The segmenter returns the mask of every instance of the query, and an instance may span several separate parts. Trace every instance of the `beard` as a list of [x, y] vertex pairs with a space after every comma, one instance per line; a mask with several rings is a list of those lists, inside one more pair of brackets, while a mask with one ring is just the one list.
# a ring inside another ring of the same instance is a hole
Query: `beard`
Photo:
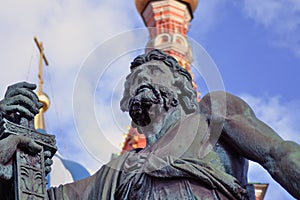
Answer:
[[136, 91], [136, 92], [135, 96], [130, 99], [129, 104], [129, 114], [135, 124], [132, 124], [134, 128], [134, 125], [142, 126], [143, 127], [149, 125], [151, 122], [150, 112], [150, 108], [155, 104], [159, 105], [157, 111], [155, 111], [159, 113], [168, 111], [170, 107], [176, 107], [178, 104], [178, 100], [175, 96], [174, 92], [170, 90], [170, 89], [163, 86], [146, 84], [139, 87]]

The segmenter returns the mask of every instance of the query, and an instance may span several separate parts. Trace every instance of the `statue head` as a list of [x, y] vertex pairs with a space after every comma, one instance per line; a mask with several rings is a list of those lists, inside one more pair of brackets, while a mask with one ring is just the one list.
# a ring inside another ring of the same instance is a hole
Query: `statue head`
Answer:
[[[188, 71], [181, 67], [176, 60], [172, 57], [159, 50], [155, 49], [146, 54], [141, 55], [135, 58], [130, 67], [131, 73], [126, 77], [124, 94], [120, 104], [122, 111], [128, 111], [133, 121], [140, 126], [147, 126], [151, 121], [151, 114], [154, 115], [158, 112], [166, 112], [171, 108], [181, 106], [181, 107], [185, 114], [190, 114], [198, 110], [197, 95], [192, 86], [192, 78]], [[161, 105], [155, 113], [151, 113], [151, 107], [154, 105]]]

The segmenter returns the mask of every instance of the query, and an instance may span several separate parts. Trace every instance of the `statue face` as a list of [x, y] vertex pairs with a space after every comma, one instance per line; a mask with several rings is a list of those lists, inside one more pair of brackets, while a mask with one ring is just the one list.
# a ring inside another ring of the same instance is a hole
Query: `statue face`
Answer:
[[179, 90], [174, 85], [175, 80], [170, 68], [160, 61], [151, 61], [146, 63], [145, 63], [133, 70], [131, 77], [130, 95], [131, 97], [129, 104], [129, 113], [133, 121], [136, 124], [140, 126], [145, 126], [151, 123], [152, 119], [159, 116], [163, 112], [167, 112], [170, 107], [175, 107], [177, 101], [177, 95], [174, 91]]
[[163, 63], [163, 62], [154, 60], [156, 61], [151, 61], [143, 64], [135, 69], [134, 70], [131, 75], [132, 79], [131, 84], [131, 95], [135, 95], [136, 89], [142, 85], [150, 84], [153, 85], [160, 85], [169, 88], [174, 88], [173, 83], [174, 85], [174, 78], [173, 74], [168, 66]]

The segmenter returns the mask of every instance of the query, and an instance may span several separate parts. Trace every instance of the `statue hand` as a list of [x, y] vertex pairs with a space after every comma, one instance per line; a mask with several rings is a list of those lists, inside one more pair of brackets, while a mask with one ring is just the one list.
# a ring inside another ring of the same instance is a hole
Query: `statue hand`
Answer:
[[29, 138], [24, 136], [11, 135], [1, 140], [0, 141], [0, 179], [8, 180], [12, 178], [13, 172], [12, 168], [13, 160], [13, 156], [17, 148], [23, 149], [23, 150], [33, 154], [35, 154], [41, 151], [43, 147], [39, 145]]
[[38, 99], [37, 95], [32, 90], [36, 89], [36, 85], [25, 82], [20, 82], [9, 86], [6, 92], [5, 97], [1, 102], [0, 100], [0, 110], [1, 114], [6, 116], [7, 117], [8, 117], [12, 114], [16, 114], [20, 117], [24, 117], [28, 119], [28, 120], [32, 120], [37, 113], [39, 113], [39, 110], [43, 105]]

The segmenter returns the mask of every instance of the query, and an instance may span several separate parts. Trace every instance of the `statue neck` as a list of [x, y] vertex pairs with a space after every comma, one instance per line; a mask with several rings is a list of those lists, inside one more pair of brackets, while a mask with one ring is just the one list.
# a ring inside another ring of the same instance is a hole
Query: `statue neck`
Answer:
[[146, 137], [147, 146], [151, 146], [162, 136], [171, 128], [184, 116], [185, 116], [185, 112], [180, 108], [176, 108], [173, 110], [162, 115], [165, 115], [163, 116], [157, 116], [156, 119], [160, 119], [146, 127], [139, 127], [140, 130]]

